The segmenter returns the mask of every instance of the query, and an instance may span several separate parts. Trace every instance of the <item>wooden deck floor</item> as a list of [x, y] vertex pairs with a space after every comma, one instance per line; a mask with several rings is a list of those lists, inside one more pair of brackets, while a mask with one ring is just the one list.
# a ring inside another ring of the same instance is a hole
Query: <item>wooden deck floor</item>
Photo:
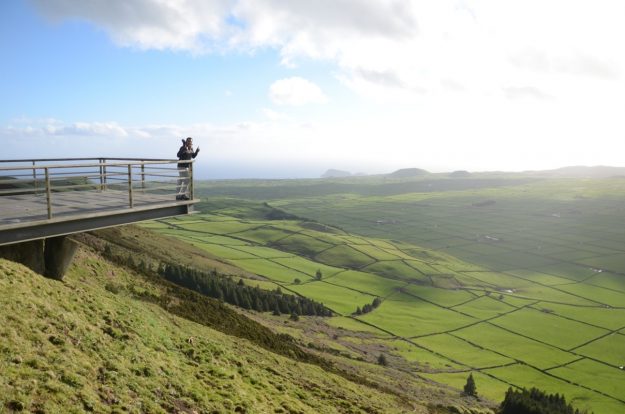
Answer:
[[189, 213], [195, 201], [178, 201], [173, 194], [164, 195], [144, 192], [139, 190], [133, 192], [133, 208], [130, 207], [128, 192], [108, 189], [104, 191], [96, 190], [59, 192], [51, 194], [52, 218], [48, 218], [47, 202], [45, 193], [35, 194], [6, 195], [0, 197], [0, 244], [12, 243], [30, 239], [52, 236], [114, 225], [125, 224], [148, 219]]

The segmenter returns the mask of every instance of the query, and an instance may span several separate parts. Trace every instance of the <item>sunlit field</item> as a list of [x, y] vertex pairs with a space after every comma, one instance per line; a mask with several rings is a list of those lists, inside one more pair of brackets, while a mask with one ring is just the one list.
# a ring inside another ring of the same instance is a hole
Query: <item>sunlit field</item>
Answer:
[[[270, 284], [325, 303], [336, 314], [327, 323], [350, 330], [374, 333], [385, 343], [392, 339], [394, 355], [408, 361], [416, 373], [461, 388], [468, 372], [473, 372], [481, 394], [498, 401], [507, 387], [539, 387], [547, 391], [562, 393], [578, 408], [606, 414], [625, 410], [625, 265], [625, 231], [621, 223], [625, 217], [625, 178], [598, 180], [467, 180], [440, 179], [428, 187], [423, 183], [375, 183], [352, 185], [327, 183], [306, 196], [294, 187], [292, 196], [272, 197], [272, 185], [265, 187], [262, 196], [252, 187], [234, 183], [231, 191], [237, 198], [209, 198], [199, 206], [203, 214], [147, 224], [153, 229], [184, 239], [232, 264], [265, 278]], [[276, 207], [290, 215], [283, 219], [268, 220], [261, 212]], [[382, 305], [365, 314], [355, 311], [379, 297]], [[202, 195], [223, 190], [208, 184], [199, 190]], [[335, 184], [349, 192], [339, 193]]]

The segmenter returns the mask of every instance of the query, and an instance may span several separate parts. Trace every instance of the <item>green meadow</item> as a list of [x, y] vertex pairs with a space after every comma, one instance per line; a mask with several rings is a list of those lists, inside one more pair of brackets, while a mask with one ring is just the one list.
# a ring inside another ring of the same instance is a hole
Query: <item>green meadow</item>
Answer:
[[[559, 179], [530, 175], [478, 175], [465, 179], [434, 175], [404, 180], [374, 177], [326, 180], [267, 181], [260, 187], [247, 181], [198, 183], [197, 192], [202, 198], [200, 213], [186, 219], [163, 220], [145, 225], [151, 229], [186, 240], [229, 263], [265, 279], [264, 289], [278, 286], [322, 302], [336, 313], [324, 322], [332, 328], [374, 336], [387, 350], [392, 364], [403, 360], [413, 373], [461, 389], [469, 372], [474, 372], [479, 394], [499, 401], [508, 387], [540, 387], [547, 391], [563, 393], [578, 408], [589, 409], [598, 414], [625, 411], [625, 307], [625, 179]], [[359, 316], [353, 313], [378, 296], [382, 305]]]

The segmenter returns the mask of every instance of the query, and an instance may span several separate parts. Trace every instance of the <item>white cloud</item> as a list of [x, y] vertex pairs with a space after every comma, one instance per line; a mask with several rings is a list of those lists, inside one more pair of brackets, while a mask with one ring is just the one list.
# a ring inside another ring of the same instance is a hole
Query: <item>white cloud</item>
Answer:
[[93, 0], [89, 1], [77, 0], [32, 0], [45, 15], [54, 20], [73, 19], [87, 20], [104, 29], [118, 44], [143, 49], [158, 49], [189, 50], [195, 52], [204, 52], [213, 48], [219, 43], [215, 42], [228, 35], [230, 28], [226, 20], [235, 2], [234, 0], [207, 1], [201, 0]]
[[278, 105], [284, 105], [299, 106], [311, 103], [326, 103], [328, 99], [317, 85], [310, 81], [299, 77], [291, 77], [276, 81], [270, 86], [269, 95], [271, 101]]
[[68, 137], [72, 136], [89, 137], [99, 136], [112, 137], [128, 137], [129, 133], [126, 128], [122, 127], [117, 122], [78, 122], [66, 124], [59, 120], [51, 118], [37, 120], [37, 119], [22, 118], [16, 120], [10, 125], [2, 130], [6, 134], [11, 133], [19, 137], [44, 136], [51, 136]]
[[504, 87], [503, 91], [506, 97], [512, 99], [518, 99], [527, 98], [543, 100], [546, 99], [551, 99], [551, 97], [543, 92], [539, 89], [535, 87], [526, 86], [522, 87], [515, 87], [511, 86], [509, 87]]
[[284, 113], [275, 111], [271, 109], [267, 108], [262, 108], [261, 112], [262, 112], [265, 117], [271, 121], [290, 121], [291, 117], [288, 115]]
[[464, 93], [491, 94], [511, 84], [529, 85], [557, 98], [561, 91], [575, 86], [574, 80], [547, 91], [545, 87], [554, 78], [565, 74], [615, 81], [622, 79], [625, 57], [620, 39], [625, 38], [625, 26], [620, 22], [625, 14], [625, 2], [618, 0], [599, 0], [592, 2], [518, 0], [440, 0], [435, 2], [424, 0], [324, 0], [313, 2], [302, 0], [90, 0], [33, 0], [43, 13], [55, 19], [76, 18], [88, 20], [107, 31], [119, 44], [144, 49], [176, 49], [201, 53], [219, 49], [254, 50], [269, 47], [279, 50], [284, 64], [292, 66], [310, 59], [334, 61], [346, 85], [368, 96], [375, 92], [390, 97], [388, 90], [401, 89], [400, 101], [408, 94], [417, 97], [425, 93], [449, 93], [449, 83], [463, 86], [452, 90]]

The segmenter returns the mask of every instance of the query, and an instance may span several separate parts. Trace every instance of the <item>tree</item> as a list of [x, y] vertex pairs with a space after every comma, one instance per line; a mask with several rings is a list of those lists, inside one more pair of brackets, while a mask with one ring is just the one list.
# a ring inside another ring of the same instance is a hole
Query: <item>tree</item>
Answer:
[[587, 411], [581, 411], [573, 408], [571, 404], [567, 404], [564, 396], [559, 394], [548, 394], [536, 388], [517, 390], [509, 388], [505, 395], [505, 400], [501, 403], [499, 413], [504, 414], [587, 414]]
[[477, 391], [475, 382], [471, 373], [467, 379], [467, 381], [464, 387], [464, 394], [465, 394], [469, 396], [477, 397]]
[[300, 284], [301, 282], [302, 281], [298, 278], [295, 278], [294, 280], [294, 284]]
[[294, 321], [298, 321], [299, 320], [299, 316], [296, 312], [292, 312], [290, 316], [290, 319]]
[[316, 272], [315, 277], [317, 280], [321, 280], [322, 278], [322, 273], [320, 269], [319, 268]]

